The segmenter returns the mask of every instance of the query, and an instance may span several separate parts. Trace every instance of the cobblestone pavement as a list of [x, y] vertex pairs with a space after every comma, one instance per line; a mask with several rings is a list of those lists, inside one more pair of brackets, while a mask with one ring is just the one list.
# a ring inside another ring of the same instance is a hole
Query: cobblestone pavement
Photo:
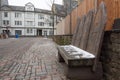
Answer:
[[13, 38], [9, 39], [0, 40], [0, 80], [67, 80], [64, 74], [63, 68], [64, 68], [63, 64], [59, 63], [57, 60], [57, 50], [55, 46], [54, 42], [51, 41], [53, 40], [41, 38], [22, 38], [16, 39]]

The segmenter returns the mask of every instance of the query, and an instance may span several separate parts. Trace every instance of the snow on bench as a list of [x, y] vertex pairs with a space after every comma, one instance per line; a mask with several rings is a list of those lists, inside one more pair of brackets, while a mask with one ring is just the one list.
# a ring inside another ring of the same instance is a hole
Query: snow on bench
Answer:
[[[58, 51], [62, 53], [59, 55], [59, 58], [63, 58], [68, 66], [75, 66], [73, 67], [78, 66], [92, 66], [94, 62], [95, 56], [92, 54], [77, 47], [72, 45], [67, 45], [63, 46], [59, 46], [58, 50], [60, 50]], [[63, 57], [60, 56], [61, 54], [62, 56]]]

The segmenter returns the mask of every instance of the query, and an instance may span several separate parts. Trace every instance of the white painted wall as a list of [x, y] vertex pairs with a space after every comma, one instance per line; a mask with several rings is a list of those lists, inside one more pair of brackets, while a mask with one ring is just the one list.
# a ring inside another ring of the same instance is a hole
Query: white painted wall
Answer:
[[[30, 13], [26, 12], [18, 12], [22, 14], [22, 16], [18, 18], [15, 18], [15, 13], [19, 11], [1, 11], [1, 12], [0, 26], [4, 27], [9, 26], [10, 26], [9, 31], [10, 29], [11, 35], [15, 35], [15, 30], [21, 30], [22, 31], [22, 35], [25, 35], [30, 36], [31, 35], [32, 36], [37, 35], [37, 29], [41, 29], [42, 31], [42, 35], [44, 35], [44, 31], [47, 31], [47, 35], [49, 35], [50, 30], [48, 30], [53, 28], [53, 26], [49, 26], [49, 24], [45, 24], [53, 21], [50, 19], [50, 15], [46, 14], [43, 14], [45, 19], [38, 19], [38, 15], [41, 13], [28, 12]], [[8, 25], [3, 25], [3, 20], [9, 20], [10, 22], [10, 24]], [[27, 29], [25, 28], [32, 28], [33, 29], [33, 33], [27, 33]], [[15, 25], [15, 21], [22, 21], [22, 25]], [[38, 26], [38, 22], [44, 22], [45, 23], [44, 26]], [[33, 25], [27, 25], [27, 21], [33, 21]], [[4, 16], [4, 12], [8, 12], [8, 16], [6, 19]], [[0, 32], [3, 30], [7, 29], [6, 28], [2, 28], [1, 30], [0, 28]], [[46, 22], [47, 19], [49, 22]], [[29, 14], [31, 15], [28, 15]]]
[[[10, 30], [11, 34], [10, 32], [11, 35], [15, 35], [15, 30], [20, 30], [22, 31], [22, 35], [26, 35], [30, 36], [30, 35], [32, 36], [37, 35], [37, 30], [42, 30], [42, 35], [44, 35], [44, 32], [47, 31], [47, 35], [49, 35], [50, 31], [53, 30], [53, 26], [49, 26], [48, 22], [49, 23], [51, 22], [52, 24], [52, 19], [49, 17], [52, 15], [48, 14], [40, 13], [36, 13], [34, 12], [35, 8], [33, 4], [32, 3], [29, 3], [25, 4], [25, 9], [26, 11], [10, 11], [11, 9], [8, 11], [7, 10], [6, 8], [8, 7], [4, 7], [4, 9], [7, 11], [0, 11], [0, 27], [1, 25], [0, 29], [0, 33], [2, 33], [2, 30], [6, 30], [6, 27], [9, 26], [11, 26], [7, 29]], [[15, 14], [16, 12], [19, 13], [21, 13], [21, 17], [17, 18], [16, 19]], [[9, 25], [5, 25], [3, 24], [3, 20], [7, 20], [9, 21]], [[15, 21], [22, 21], [22, 25], [15, 25]], [[38, 22], [43, 22], [45, 23], [44, 26], [38, 26]], [[40, 14], [44, 15], [44, 19], [40, 19], [38, 18], [39, 14]], [[32, 33], [27, 33], [27, 28], [32, 28]], [[28, 26], [27, 21], [32, 21], [33, 23], [33, 25], [29, 25]], [[4, 17], [4, 12], [8, 12], [8, 16], [9, 17]]]

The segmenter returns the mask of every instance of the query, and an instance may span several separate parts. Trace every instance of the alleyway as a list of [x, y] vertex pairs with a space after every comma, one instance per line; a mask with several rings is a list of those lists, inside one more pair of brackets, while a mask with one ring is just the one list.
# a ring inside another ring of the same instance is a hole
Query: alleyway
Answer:
[[63, 69], [64, 68], [62, 64], [57, 61], [57, 50], [54, 44], [51, 39], [37, 38], [22, 38], [16, 39], [12, 38], [10, 39], [1, 39], [0, 42], [0, 80], [66, 80]]

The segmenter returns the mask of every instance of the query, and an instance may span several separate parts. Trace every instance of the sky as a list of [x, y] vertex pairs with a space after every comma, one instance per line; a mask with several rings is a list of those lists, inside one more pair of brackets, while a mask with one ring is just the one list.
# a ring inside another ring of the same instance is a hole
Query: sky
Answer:
[[[25, 6], [26, 3], [31, 2], [35, 7], [36, 8], [44, 9], [49, 10], [51, 9], [52, 0], [7, 0], [9, 1], [9, 5], [21, 6]], [[60, 4], [62, 4], [62, 0], [55, 0], [55, 3]]]

